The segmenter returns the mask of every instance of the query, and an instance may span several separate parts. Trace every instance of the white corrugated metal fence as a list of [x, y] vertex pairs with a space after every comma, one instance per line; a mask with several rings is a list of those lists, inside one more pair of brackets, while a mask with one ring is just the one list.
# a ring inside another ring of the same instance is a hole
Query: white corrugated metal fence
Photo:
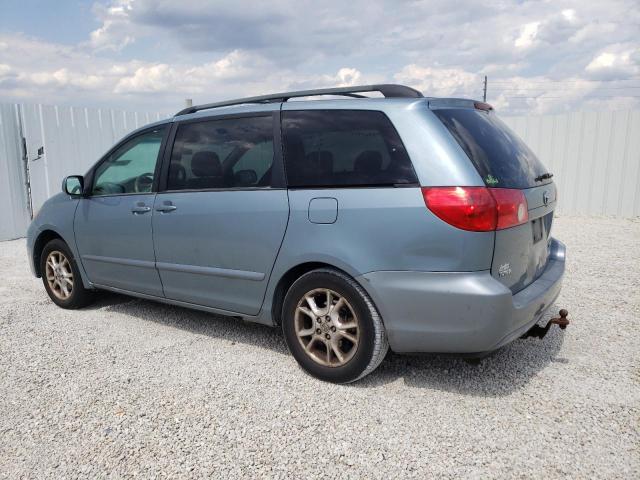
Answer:
[[30, 220], [30, 214], [25, 164], [23, 156], [22, 137], [20, 130], [20, 124], [18, 120], [19, 111], [16, 105], [0, 104], [0, 236], [0, 240], [4, 240], [23, 236]]
[[504, 117], [505, 122], [521, 136], [554, 175], [559, 191], [559, 212], [566, 214], [591, 215], [606, 215], [624, 217], [640, 217], [640, 111], [616, 111], [612, 112], [580, 112], [556, 115], [521, 117]]
[[[71, 174], [84, 174], [92, 164], [116, 142], [130, 131], [167, 116], [157, 113], [126, 112], [122, 110], [51, 106], [36, 104], [0, 104], [0, 200], [5, 207], [0, 212], [0, 241], [24, 236], [30, 219], [29, 193], [33, 211], [37, 212], [46, 199], [60, 191], [62, 178]], [[30, 185], [30, 192], [26, 186], [26, 166]], [[21, 144], [23, 136], [26, 153]]]
[[[24, 236], [30, 218], [29, 193], [33, 210], [37, 211], [45, 200], [60, 190], [61, 180], [67, 175], [84, 173], [104, 152], [129, 131], [162, 118], [161, 114], [127, 112], [119, 110], [37, 105], [13, 105], [0, 105], [0, 200], [3, 206], [0, 215], [0, 240]], [[640, 111], [619, 111], [615, 112], [581, 112], [558, 115], [522, 117], [505, 117], [504, 119], [538, 155], [555, 177], [559, 189], [559, 211], [564, 214], [607, 215], [626, 217], [640, 217]], [[26, 166], [30, 183], [30, 193], [26, 187]], [[22, 144], [24, 136], [26, 149], [26, 163]]]

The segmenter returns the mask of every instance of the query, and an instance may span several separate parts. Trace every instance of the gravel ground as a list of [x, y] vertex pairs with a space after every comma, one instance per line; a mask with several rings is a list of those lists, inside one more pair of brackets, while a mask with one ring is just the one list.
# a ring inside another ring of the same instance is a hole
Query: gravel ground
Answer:
[[557, 307], [568, 307], [573, 324], [563, 333], [555, 327], [544, 340], [518, 340], [475, 368], [456, 358], [389, 356], [375, 373], [350, 387], [325, 384], [306, 376], [289, 356], [280, 333], [264, 326], [105, 293], [93, 307], [80, 311], [65, 311], [51, 304], [39, 280], [30, 277], [23, 240], [0, 243], [0, 271], [4, 272], [0, 290], [0, 477], [186, 477], [199, 476], [301, 478], [317, 476], [354, 478], [507, 477], [640, 478], [640, 348], [637, 335], [640, 324], [640, 221], [560, 217], [553, 233], [568, 245], [568, 272]]

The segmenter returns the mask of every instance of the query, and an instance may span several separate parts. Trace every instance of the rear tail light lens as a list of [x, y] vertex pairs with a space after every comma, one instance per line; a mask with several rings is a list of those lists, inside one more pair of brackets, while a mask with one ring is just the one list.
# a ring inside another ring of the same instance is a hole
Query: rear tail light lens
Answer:
[[438, 187], [434, 188], [423, 188], [422, 190], [426, 205], [433, 213], [446, 222], [460, 229], [474, 231], [490, 231], [495, 230], [497, 221], [495, 202], [488, 189], [484, 187]]
[[438, 217], [451, 225], [464, 230], [480, 232], [498, 230], [508, 228], [528, 222], [528, 210], [525, 196], [520, 190], [479, 187], [425, 187], [422, 191], [426, 206]]
[[528, 222], [528, 206], [523, 192], [519, 190], [509, 189], [491, 188], [490, 191], [496, 202], [497, 212], [497, 230], [504, 229], [522, 224]]
[[485, 111], [489, 111], [493, 110], [493, 107], [489, 104], [485, 102], [474, 102], [474, 107], [479, 110]]

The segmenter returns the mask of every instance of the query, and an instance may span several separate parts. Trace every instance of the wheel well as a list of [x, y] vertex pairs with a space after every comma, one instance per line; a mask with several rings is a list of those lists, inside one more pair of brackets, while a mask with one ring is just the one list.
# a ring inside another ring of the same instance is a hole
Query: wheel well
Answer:
[[341, 272], [346, 275], [350, 275], [346, 272], [330, 264], [319, 262], [308, 262], [296, 266], [287, 271], [280, 279], [274, 292], [272, 307], [272, 318], [275, 325], [281, 325], [281, 315], [282, 305], [287, 292], [293, 283], [301, 276], [313, 270], [324, 268], [330, 268]]
[[51, 230], [45, 230], [39, 234], [34, 244], [33, 251], [34, 266], [36, 273], [37, 277], [41, 277], [40, 266], [40, 260], [42, 251], [45, 245], [50, 241], [54, 239], [59, 239], [63, 241], [62, 237], [55, 232]]

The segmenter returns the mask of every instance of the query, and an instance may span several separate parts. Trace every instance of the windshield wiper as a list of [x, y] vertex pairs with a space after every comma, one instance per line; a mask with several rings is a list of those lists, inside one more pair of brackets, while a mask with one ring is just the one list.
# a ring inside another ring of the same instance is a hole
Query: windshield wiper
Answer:
[[534, 179], [537, 183], [538, 182], [548, 179], [551, 179], [553, 176], [553, 174], [551, 173], [545, 173], [541, 175], [540, 175]]

